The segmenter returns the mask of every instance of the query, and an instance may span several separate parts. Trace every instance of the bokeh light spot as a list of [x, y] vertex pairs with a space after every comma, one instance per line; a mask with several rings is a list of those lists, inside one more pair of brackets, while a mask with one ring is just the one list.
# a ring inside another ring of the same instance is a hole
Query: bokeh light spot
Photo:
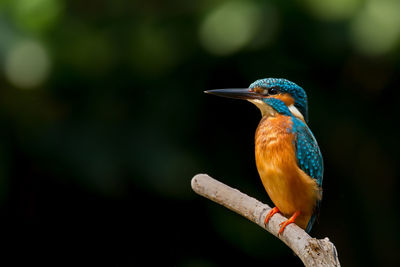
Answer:
[[354, 46], [362, 53], [370, 55], [380, 55], [389, 52], [396, 46], [400, 38], [400, 17], [398, 14], [400, 10], [400, 1], [394, 0], [370, 0], [362, 11], [355, 18], [352, 23], [350, 30], [351, 30], [351, 36]]
[[13, 13], [16, 21], [21, 27], [30, 31], [39, 32], [43, 31], [50, 28], [55, 23], [62, 13], [63, 9], [63, 2], [59, 0], [14, 0], [10, 3], [12, 3]]
[[279, 11], [276, 6], [268, 2], [266, 2], [261, 4], [258, 8], [262, 12], [262, 16], [260, 26], [257, 26], [257, 30], [248, 46], [251, 49], [257, 49], [262, 48], [271, 44], [278, 39], [276, 37], [279, 31], [280, 17]]
[[50, 60], [48, 54], [45, 49], [40, 43], [33, 41], [22, 41], [13, 47], [6, 56], [5, 67], [5, 74], [10, 83], [17, 87], [25, 89], [35, 88], [43, 82], [48, 77], [50, 66]]
[[262, 14], [260, 10], [253, 2], [248, 1], [244, 2], [237, 1], [233, 2], [227, 2], [213, 10], [204, 20], [199, 32], [201, 42], [205, 49], [211, 53], [218, 55], [227, 55], [235, 52], [239, 50], [249, 43], [257, 32], [258, 27], [259, 28], [262, 21]]
[[311, 12], [317, 17], [324, 20], [333, 21], [347, 19], [354, 15], [359, 8], [362, 3], [362, 0], [307, 0], [306, 2]]

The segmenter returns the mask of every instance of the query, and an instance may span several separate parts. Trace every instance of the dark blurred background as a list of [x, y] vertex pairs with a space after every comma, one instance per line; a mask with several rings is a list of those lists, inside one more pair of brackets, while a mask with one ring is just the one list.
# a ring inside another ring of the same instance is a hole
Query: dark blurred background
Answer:
[[279, 77], [290, 79], [303, 87], [309, 95], [310, 126], [319, 142], [325, 162], [324, 195], [320, 217], [311, 234], [319, 238], [328, 237], [335, 243], [343, 266], [392, 266], [397, 263], [400, 246], [398, 180], [398, 106], [400, 79], [400, 0], [213, 1], [207, 0], [182, 1], [74, 0], [2, 0], [0, 4], [0, 202], [3, 255], [15, 265], [20, 262], [60, 265], [150, 266], [157, 263], [166, 266], [302, 266], [300, 260], [278, 240], [254, 224], [192, 192], [189, 181], [196, 173], [207, 173], [225, 183], [270, 204], [257, 173], [254, 160], [254, 135], [260, 116], [258, 109], [249, 103], [205, 95], [204, 90], [215, 88], [245, 87], [258, 78]]

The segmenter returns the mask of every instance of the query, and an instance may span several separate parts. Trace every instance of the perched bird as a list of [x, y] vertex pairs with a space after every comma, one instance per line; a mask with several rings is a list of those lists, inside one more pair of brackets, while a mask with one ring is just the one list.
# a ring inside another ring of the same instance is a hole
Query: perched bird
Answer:
[[309, 233], [312, 227], [319, 208], [322, 196], [323, 160], [317, 141], [307, 125], [308, 119], [308, 111], [307, 96], [304, 90], [296, 84], [285, 79], [277, 78], [267, 78], [258, 80], [245, 89], [217, 89], [204, 92], [210, 94], [239, 99], [244, 99], [256, 105], [262, 113], [262, 118], [256, 131], [255, 140], [255, 151], [256, 165], [264, 187], [275, 206], [267, 215], [265, 219], [265, 225], [273, 215], [278, 212], [290, 218], [282, 223], [278, 234], [282, 233], [287, 225], [294, 222]]

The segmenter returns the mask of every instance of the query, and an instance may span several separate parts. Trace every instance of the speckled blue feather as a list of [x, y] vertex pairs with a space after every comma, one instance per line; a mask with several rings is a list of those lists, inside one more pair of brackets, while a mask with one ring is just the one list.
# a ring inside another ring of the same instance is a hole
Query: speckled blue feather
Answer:
[[288, 129], [294, 134], [295, 138], [294, 142], [296, 150], [296, 156], [299, 167], [306, 173], [311, 177], [315, 179], [318, 185], [321, 186], [323, 178], [323, 162], [321, 153], [319, 147], [315, 138], [311, 131], [305, 123], [301, 120], [293, 116], [289, 109], [281, 100], [274, 98], [266, 98], [262, 100], [273, 108], [279, 113], [286, 116], [290, 116], [293, 124], [292, 129]]
[[252, 83], [248, 88], [253, 88], [258, 87], [267, 89], [268, 88], [277, 88], [283, 93], [288, 93], [294, 98], [295, 102], [295, 107], [302, 113], [304, 117], [306, 122], [308, 122], [308, 111], [307, 96], [305, 92], [301, 87], [294, 83], [288, 80], [281, 78], [266, 78], [264, 79], [260, 79]]
[[299, 119], [291, 115], [293, 123], [292, 130], [296, 137], [296, 143], [295, 141], [296, 149], [296, 155], [298, 163], [302, 170], [306, 172], [310, 176], [316, 180], [318, 185], [321, 186], [323, 178], [323, 161], [321, 153], [319, 147], [315, 138], [311, 131], [305, 123]]
[[266, 98], [262, 99], [264, 102], [273, 108], [279, 113], [288, 116], [292, 116], [291, 112], [290, 111], [283, 101], [280, 100], [275, 98]]
[[[303, 121], [293, 116], [289, 109], [281, 100], [273, 98], [266, 98], [262, 100], [274, 109], [279, 113], [286, 116], [290, 116], [292, 121], [292, 128], [287, 130], [294, 134], [294, 142], [297, 162], [300, 168], [307, 174], [315, 180], [320, 188], [322, 186], [324, 166], [323, 165], [323, 158], [316, 140], [310, 129], [308, 127]], [[316, 209], [307, 226], [306, 231], [310, 231], [314, 222], [319, 209], [320, 201], [316, 202]]]

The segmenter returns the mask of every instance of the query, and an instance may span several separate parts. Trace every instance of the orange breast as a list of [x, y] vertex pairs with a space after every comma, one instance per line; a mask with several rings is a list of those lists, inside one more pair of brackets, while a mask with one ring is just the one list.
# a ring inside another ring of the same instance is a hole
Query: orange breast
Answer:
[[312, 214], [316, 202], [319, 196], [318, 189], [316, 182], [298, 167], [295, 154], [295, 148], [293, 142], [294, 135], [287, 129], [291, 129], [292, 122], [289, 116], [278, 115], [273, 117], [263, 117], [256, 131], [255, 144], [255, 151], [257, 168], [263, 184], [268, 194], [273, 202], [286, 217], [290, 216], [296, 211], [300, 211], [300, 215], [296, 220], [296, 224], [305, 229]]

